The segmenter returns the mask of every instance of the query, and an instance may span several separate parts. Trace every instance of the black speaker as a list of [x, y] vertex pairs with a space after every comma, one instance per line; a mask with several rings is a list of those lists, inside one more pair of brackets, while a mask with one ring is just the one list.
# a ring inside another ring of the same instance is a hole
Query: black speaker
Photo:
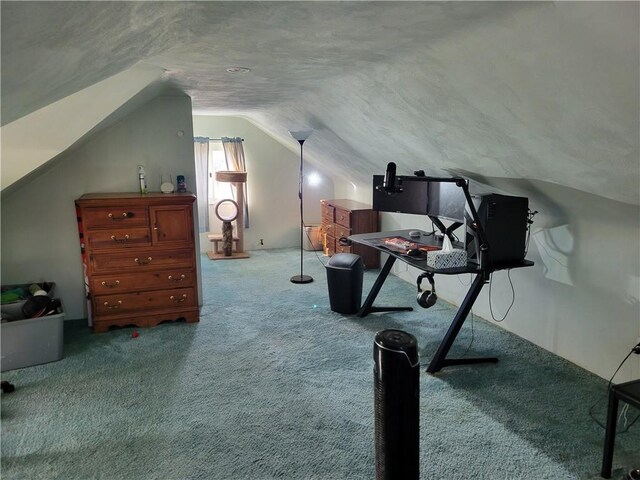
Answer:
[[419, 476], [419, 358], [417, 342], [415, 337], [403, 331], [390, 329], [377, 333], [374, 342], [374, 376], [376, 480], [417, 480]]

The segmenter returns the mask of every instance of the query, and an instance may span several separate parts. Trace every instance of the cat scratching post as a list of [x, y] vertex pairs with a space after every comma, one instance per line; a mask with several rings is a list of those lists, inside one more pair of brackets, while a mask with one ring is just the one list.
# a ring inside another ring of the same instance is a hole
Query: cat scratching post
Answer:
[[[227, 182], [232, 184], [236, 193], [236, 202], [238, 206], [237, 215], [235, 218], [236, 228], [236, 233], [232, 241], [236, 246], [235, 251], [232, 251], [230, 255], [221, 254], [217, 252], [217, 245], [213, 252], [208, 253], [209, 258], [213, 260], [222, 259], [247, 258], [250, 256], [244, 250], [243, 234], [244, 230], [244, 187], [247, 177], [247, 172], [241, 171], [216, 171], [216, 181], [221, 182]], [[214, 239], [210, 237], [211, 242], [218, 239]]]

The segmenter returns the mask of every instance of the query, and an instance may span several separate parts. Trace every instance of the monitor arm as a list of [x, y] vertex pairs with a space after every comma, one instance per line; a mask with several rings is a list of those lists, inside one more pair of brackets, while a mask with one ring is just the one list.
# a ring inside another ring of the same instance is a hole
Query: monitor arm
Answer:
[[[467, 205], [471, 214], [472, 220], [471, 228], [476, 232], [479, 238], [480, 242], [479, 248], [483, 255], [487, 254], [490, 247], [488, 241], [472, 199], [468, 189], [469, 181], [461, 177], [431, 177], [424, 175], [424, 171], [415, 171], [416, 176], [422, 180], [431, 182], [454, 183], [463, 190], [466, 200]], [[429, 217], [442, 233], [447, 236], [453, 241], [452, 236], [452, 232], [463, 224], [455, 222], [447, 228], [443, 224], [438, 217], [430, 216]]]

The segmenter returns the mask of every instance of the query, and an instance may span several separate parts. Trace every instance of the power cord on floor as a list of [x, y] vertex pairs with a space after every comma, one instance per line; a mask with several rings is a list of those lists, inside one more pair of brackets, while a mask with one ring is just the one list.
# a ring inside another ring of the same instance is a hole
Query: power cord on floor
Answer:
[[[632, 354], [640, 354], [640, 343], [631, 349], [631, 350], [622, 361], [617, 368], [609, 380], [607, 387], [607, 393], [597, 400], [589, 409], [589, 415], [595, 423], [605, 430], [606, 426], [599, 421], [593, 414], [594, 409], [602, 400], [607, 398], [612, 385], [613, 380], [620, 369]], [[618, 433], [626, 433], [640, 417], [639, 413], [627, 426], [627, 414], [628, 408], [623, 408], [622, 408], [618, 419], [624, 416], [626, 428]], [[628, 407], [628, 405], [624, 406]]]

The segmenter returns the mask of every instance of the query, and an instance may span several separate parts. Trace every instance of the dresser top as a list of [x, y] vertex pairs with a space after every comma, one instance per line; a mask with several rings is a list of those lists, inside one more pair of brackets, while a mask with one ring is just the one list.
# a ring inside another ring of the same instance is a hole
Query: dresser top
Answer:
[[123, 203], [122, 201], [130, 202], [177, 203], [191, 203], [195, 201], [195, 196], [192, 192], [176, 193], [170, 193], [152, 192], [144, 194], [133, 192], [109, 192], [107, 193], [91, 193], [85, 194], [76, 200], [77, 204], [82, 205]]
[[326, 200], [321, 200], [328, 204], [337, 207], [348, 210], [369, 210], [373, 207], [369, 204], [365, 204], [365, 203], [349, 199], [330, 199]]

